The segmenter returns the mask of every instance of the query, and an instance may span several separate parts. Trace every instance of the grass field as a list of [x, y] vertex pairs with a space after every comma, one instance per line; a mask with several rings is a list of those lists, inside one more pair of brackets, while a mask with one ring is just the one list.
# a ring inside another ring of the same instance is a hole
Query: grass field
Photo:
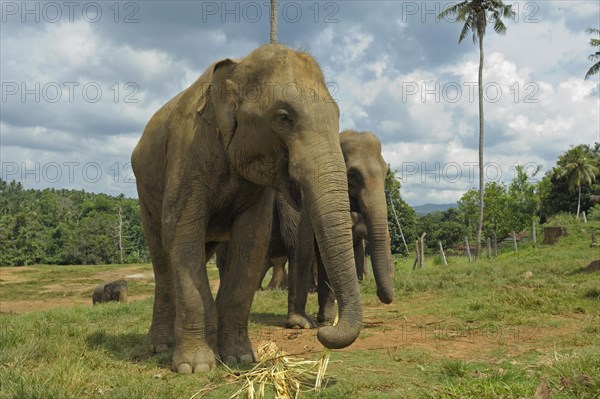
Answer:
[[[348, 349], [333, 352], [328, 372], [329, 380], [323, 391], [305, 393], [306, 398], [532, 398], [538, 389], [537, 398], [600, 398], [600, 270], [587, 266], [600, 258], [600, 249], [589, 247], [591, 231], [600, 232], [600, 222], [569, 224], [569, 235], [553, 246], [525, 246], [516, 254], [508, 252], [495, 259], [469, 263], [465, 259], [451, 258], [449, 267], [434, 265], [431, 256], [423, 269], [412, 271], [412, 260], [397, 259], [395, 302], [390, 305], [381, 305], [376, 298], [374, 281], [370, 278], [363, 282], [364, 328], [358, 340]], [[229, 383], [223, 367], [205, 375], [183, 376], [170, 372], [170, 353], [149, 356], [145, 342], [151, 316], [153, 283], [150, 265], [114, 265], [110, 266], [40, 266], [0, 269], [0, 398], [191, 398], [209, 383], [217, 388], [201, 396], [207, 398], [227, 398], [240, 387]], [[273, 339], [281, 349], [316, 360], [322, 350], [313, 330], [286, 330], [281, 328], [285, 314], [287, 294], [281, 291], [261, 291], [256, 294], [251, 317], [251, 338], [255, 344]], [[115, 303], [91, 307], [91, 291], [98, 282], [121, 277], [129, 279], [130, 302], [124, 305]], [[309, 312], [316, 313], [316, 296], [310, 295]], [[218, 275], [212, 266], [209, 272], [213, 279]]]

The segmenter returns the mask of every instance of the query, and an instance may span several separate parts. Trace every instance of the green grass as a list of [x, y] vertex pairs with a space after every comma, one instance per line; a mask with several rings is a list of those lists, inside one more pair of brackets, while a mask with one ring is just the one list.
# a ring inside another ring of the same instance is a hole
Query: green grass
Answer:
[[[600, 222], [576, 223], [565, 218], [570, 234], [554, 246], [523, 247], [517, 255], [507, 252], [496, 259], [469, 263], [463, 258], [451, 258], [447, 268], [429, 256], [424, 269], [412, 270], [412, 260], [396, 260], [395, 303], [384, 306], [377, 301], [372, 275], [361, 284], [364, 305], [365, 327], [355, 347], [333, 352], [328, 373], [331, 379], [320, 394], [308, 393], [306, 398], [474, 398], [530, 398], [542, 382], [553, 390], [552, 398], [599, 398], [600, 389], [600, 272], [585, 272], [585, 266], [600, 256], [598, 249], [589, 247], [589, 232], [599, 230]], [[58, 398], [190, 398], [208, 384], [224, 383], [226, 378], [222, 367], [206, 375], [181, 376], [169, 371], [171, 353], [150, 356], [146, 350], [146, 334], [150, 323], [152, 298], [126, 304], [110, 303], [100, 306], [85, 305], [19, 314], [0, 315], [0, 399]], [[89, 285], [90, 289], [75, 293], [89, 298], [99, 270], [121, 270], [125, 265], [108, 266], [38, 266], [21, 271], [19, 281], [0, 281], [0, 297], [2, 301], [54, 298], [65, 295], [43, 288], [53, 285]], [[252, 338], [268, 338], [267, 329], [282, 324], [286, 311], [287, 292], [283, 291], [263, 291], [256, 294], [251, 315], [250, 334]], [[129, 294], [152, 293], [152, 281], [130, 280]], [[207, 398], [227, 398], [239, 388], [225, 385], [203, 396]], [[308, 312], [314, 314], [317, 309], [315, 294], [309, 297]], [[152, 270], [148, 265], [129, 266], [133, 273]], [[212, 265], [208, 270], [212, 279], [219, 275]]]

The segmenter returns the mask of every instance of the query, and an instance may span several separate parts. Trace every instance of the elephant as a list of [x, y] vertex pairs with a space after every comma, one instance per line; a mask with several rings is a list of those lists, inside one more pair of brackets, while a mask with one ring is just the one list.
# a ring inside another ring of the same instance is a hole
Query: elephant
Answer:
[[[389, 168], [381, 154], [381, 144], [373, 133], [348, 130], [340, 133], [339, 138], [347, 172], [349, 201], [351, 210], [353, 247], [357, 278], [362, 279], [365, 258], [364, 239], [369, 240], [373, 271], [377, 286], [377, 294], [381, 302], [388, 304], [393, 301], [393, 287], [392, 280], [395, 267], [391, 252], [390, 237], [387, 221], [387, 208], [384, 185]], [[293, 328], [309, 328], [315, 325], [305, 313], [307, 297], [306, 280], [312, 259], [316, 256], [318, 267], [318, 281], [317, 286], [319, 306], [317, 322], [332, 322], [336, 316], [334, 290], [329, 282], [328, 275], [322, 264], [321, 249], [314, 240], [310, 230], [300, 228], [297, 259], [295, 265], [290, 263], [291, 267], [297, 266], [296, 272], [290, 270], [287, 326]]]
[[[304, 209], [317, 241], [322, 249], [323, 262], [337, 296], [340, 316], [336, 326], [323, 326], [316, 336], [325, 347], [335, 349], [347, 347], [358, 338], [362, 323], [362, 309], [353, 256], [350, 213], [347, 192], [348, 184], [339, 139], [339, 108], [328, 91], [320, 67], [311, 55], [276, 44], [266, 44], [240, 59], [226, 59], [215, 62], [190, 86], [165, 104], [152, 116], [132, 154], [131, 162], [136, 181], [143, 227], [155, 274], [155, 292], [151, 325], [148, 334], [149, 352], [161, 352], [173, 346], [172, 369], [180, 373], [205, 372], [216, 367], [217, 357], [226, 364], [249, 364], [257, 360], [248, 335], [248, 318], [269, 241], [274, 195], [279, 191], [295, 209]], [[220, 241], [229, 241], [226, 264], [219, 272], [222, 279], [215, 299], [211, 295], [206, 266]]]
[[118, 280], [112, 282], [104, 283], [100, 284], [94, 289], [92, 297], [93, 305], [106, 302], [113, 301], [117, 301], [123, 303], [127, 303], [128, 291], [128, 286], [127, 281], [123, 280]]

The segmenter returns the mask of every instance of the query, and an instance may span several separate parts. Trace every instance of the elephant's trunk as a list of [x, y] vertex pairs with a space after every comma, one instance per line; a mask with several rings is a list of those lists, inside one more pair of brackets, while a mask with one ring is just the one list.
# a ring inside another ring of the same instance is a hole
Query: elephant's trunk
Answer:
[[361, 210], [366, 221], [368, 233], [368, 239], [371, 250], [371, 260], [373, 271], [377, 286], [377, 294], [382, 303], [388, 304], [393, 301], [393, 288], [392, 279], [394, 266], [392, 262], [390, 243], [390, 239], [387, 221], [387, 208], [383, 189], [372, 190], [379, 194], [367, 196], [360, 204]]
[[[346, 347], [353, 343], [360, 333], [362, 322], [361, 302], [353, 255], [350, 213], [348, 199], [345, 166], [337, 138], [334, 143], [321, 143], [310, 147], [311, 159], [304, 159], [297, 164], [305, 166], [299, 168], [301, 172], [300, 178], [303, 194], [302, 206], [307, 208], [327, 275], [338, 302], [339, 310], [339, 318], [337, 324], [320, 328], [317, 335], [320, 342], [327, 348], [338, 349]], [[331, 154], [339, 154], [332, 158]], [[303, 174], [302, 171], [311, 171]]]

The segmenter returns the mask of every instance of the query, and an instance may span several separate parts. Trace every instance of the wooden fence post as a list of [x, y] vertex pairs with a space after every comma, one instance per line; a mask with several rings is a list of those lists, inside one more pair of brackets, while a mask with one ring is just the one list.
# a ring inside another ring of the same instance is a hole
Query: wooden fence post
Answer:
[[466, 236], [465, 239], [467, 255], [469, 262], [473, 261], [472, 260], [470, 248], [469, 243], [468, 236]]
[[532, 241], [535, 246], [537, 242], [536, 228], [536, 224], [534, 219], [532, 222]]
[[513, 230], [512, 234], [513, 238], [514, 250], [515, 253], [518, 253], [518, 246], [517, 242], [516, 235], [515, 231]]
[[585, 223], [587, 223], [587, 219], [585, 211], [583, 211], [582, 214], [584, 222]]
[[487, 258], [490, 259], [491, 257], [491, 239], [489, 236], [487, 239]]
[[418, 263], [419, 265], [420, 263], [420, 259], [421, 253], [419, 247], [419, 240], [418, 237], [415, 241], [416, 252], [416, 256], [415, 260], [413, 264], [413, 270], [415, 270]]
[[497, 236], [495, 232], [493, 234], [493, 255], [495, 259], [497, 256]]
[[426, 234], [424, 231], [420, 239], [420, 249], [421, 251], [419, 268], [423, 268], [425, 260], [424, 243], [424, 239], [426, 235]]
[[447, 262], [443, 248], [442, 243], [441, 241], [438, 241], [440, 253], [441, 258], [444, 266], [448, 266]]

